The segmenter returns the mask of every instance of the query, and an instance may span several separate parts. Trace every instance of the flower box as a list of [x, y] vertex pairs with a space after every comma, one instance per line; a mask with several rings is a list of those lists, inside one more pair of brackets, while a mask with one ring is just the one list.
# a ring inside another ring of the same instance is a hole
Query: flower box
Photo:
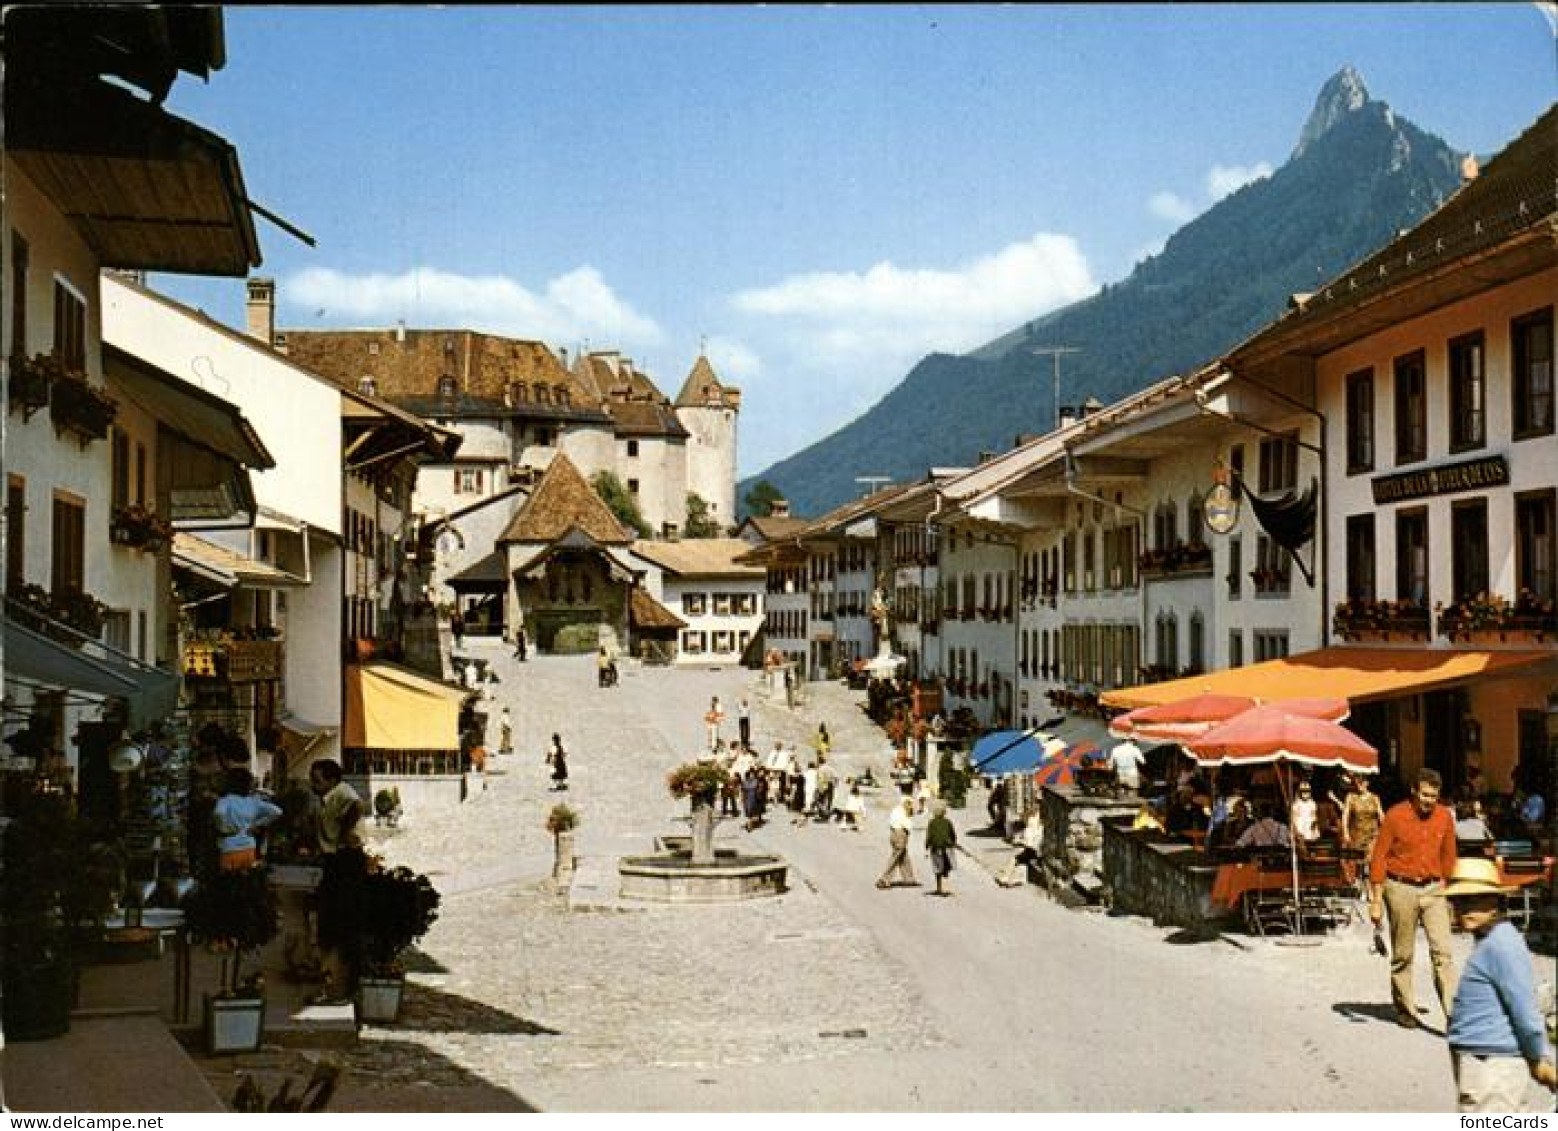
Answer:
[[50, 387], [53, 379], [51, 366], [40, 357], [35, 359], [14, 358], [11, 363], [8, 390], [8, 401], [11, 408], [21, 411], [25, 422], [31, 419], [32, 415], [50, 403]]
[[1481, 594], [1464, 599], [1449, 607], [1436, 606], [1437, 632], [1452, 642], [1497, 641], [1535, 639], [1539, 641], [1558, 631], [1558, 614], [1553, 601], [1540, 599], [1529, 591], [1523, 591], [1513, 603], [1498, 595]]
[[1428, 607], [1408, 601], [1383, 601], [1356, 600], [1339, 603], [1333, 613], [1332, 628], [1334, 635], [1350, 641], [1403, 639], [1408, 640], [1425, 640], [1430, 630], [1430, 616]]
[[171, 543], [174, 533], [172, 522], [141, 506], [134, 504], [115, 509], [110, 520], [110, 538], [113, 543], [139, 550], [157, 551]]
[[52, 381], [50, 389], [50, 403], [51, 415], [56, 431], [73, 433], [81, 439], [83, 447], [93, 440], [105, 439], [117, 412], [117, 403], [109, 396], [93, 387], [84, 376], [67, 372], [63, 377]]

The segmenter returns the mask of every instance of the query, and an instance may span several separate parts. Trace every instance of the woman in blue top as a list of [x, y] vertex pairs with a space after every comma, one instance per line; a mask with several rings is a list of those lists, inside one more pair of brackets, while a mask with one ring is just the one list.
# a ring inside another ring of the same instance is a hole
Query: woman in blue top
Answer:
[[224, 870], [239, 870], [253, 866], [258, 862], [258, 844], [255, 834], [278, 819], [282, 814], [280, 807], [253, 792], [254, 783], [252, 773], [242, 766], [227, 770], [223, 795], [215, 803], [212, 820], [217, 836], [219, 867]]
[[1558, 1088], [1558, 1077], [1543, 1018], [1536, 1002], [1531, 954], [1521, 934], [1501, 916], [1501, 899], [1508, 890], [1501, 885], [1497, 865], [1491, 860], [1470, 857], [1458, 860], [1445, 894], [1462, 929], [1474, 935], [1477, 943], [1460, 977], [1451, 1012], [1446, 1040], [1451, 1048], [1460, 1112], [1519, 1112], [1524, 1110], [1528, 1076], [1550, 1089]]

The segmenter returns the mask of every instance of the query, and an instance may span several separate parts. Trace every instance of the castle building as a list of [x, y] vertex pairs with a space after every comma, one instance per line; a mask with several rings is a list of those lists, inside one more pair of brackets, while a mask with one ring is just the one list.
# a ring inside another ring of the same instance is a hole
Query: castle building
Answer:
[[415, 508], [435, 521], [507, 490], [512, 484], [532, 484], [558, 454], [565, 454], [587, 480], [602, 472], [613, 472], [635, 499], [651, 535], [675, 538], [686, 525], [689, 491], [708, 503], [710, 516], [725, 527], [734, 524], [737, 419], [741, 392], [721, 382], [706, 357], [698, 357], [674, 403], [628, 358], [612, 350], [581, 353], [570, 366], [566, 349], [555, 352], [544, 343], [464, 329], [407, 329], [403, 324], [383, 329], [274, 331], [274, 282], [251, 279], [248, 314], [252, 332], [268, 336], [278, 351], [349, 390], [377, 397], [459, 433], [464, 438], [455, 460], [421, 468]]

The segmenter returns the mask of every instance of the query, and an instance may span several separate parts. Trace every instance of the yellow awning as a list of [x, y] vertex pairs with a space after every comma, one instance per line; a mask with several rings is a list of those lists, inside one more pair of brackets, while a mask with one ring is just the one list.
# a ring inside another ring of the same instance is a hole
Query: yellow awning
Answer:
[[1253, 696], [1265, 701], [1328, 696], [1343, 697], [1354, 704], [1432, 690], [1485, 677], [1524, 674], [1520, 669], [1546, 662], [1558, 670], [1558, 650], [1509, 651], [1346, 647], [1330, 647], [1290, 657], [1163, 682], [1104, 692], [1100, 698], [1105, 707], [1136, 708], [1174, 702], [1205, 692]]
[[412, 750], [459, 750], [459, 713], [470, 692], [397, 665], [379, 662], [346, 666], [346, 704], [344, 748]]

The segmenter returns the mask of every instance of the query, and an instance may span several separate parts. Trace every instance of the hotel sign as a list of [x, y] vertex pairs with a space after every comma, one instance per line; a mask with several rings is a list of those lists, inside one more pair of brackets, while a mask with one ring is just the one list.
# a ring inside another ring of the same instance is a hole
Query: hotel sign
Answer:
[[1372, 481], [1373, 500], [1377, 505], [1425, 497], [1506, 486], [1511, 481], [1506, 460], [1503, 456], [1494, 456], [1444, 466], [1377, 478]]

